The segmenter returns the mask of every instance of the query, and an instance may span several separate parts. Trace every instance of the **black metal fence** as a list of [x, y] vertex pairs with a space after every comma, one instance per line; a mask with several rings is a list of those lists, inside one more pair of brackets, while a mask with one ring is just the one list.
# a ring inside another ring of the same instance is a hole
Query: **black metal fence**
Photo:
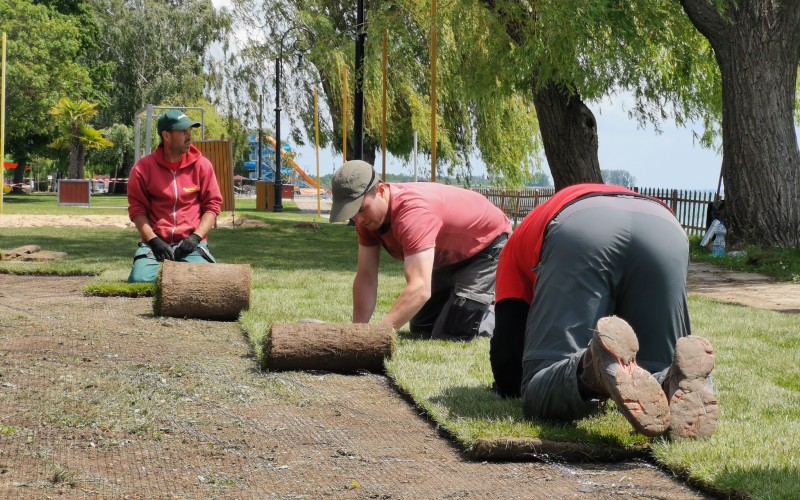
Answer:
[[[715, 193], [711, 191], [640, 187], [633, 190], [643, 195], [660, 199], [670, 206], [686, 231], [690, 235], [703, 235], [707, 228], [707, 213], [709, 205], [714, 201]], [[518, 224], [525, 216], [537, 206], [548, 200], [555, 192], [554, 188], [530, 188], [516, 189], [488, 188], [473, 188], [488, 199], [505, 213], [514, 225]]]

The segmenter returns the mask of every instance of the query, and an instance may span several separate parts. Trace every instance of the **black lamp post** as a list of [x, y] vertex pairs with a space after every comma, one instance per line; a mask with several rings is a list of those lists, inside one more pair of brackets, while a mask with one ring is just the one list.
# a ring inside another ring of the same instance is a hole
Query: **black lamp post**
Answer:
[[296, 30], [303, 30], [310, 34], [308, 28], [298, 25], [290, 28], [281, 35], [278, 47], [279, 49], [275, 64], [276, 107], [275, 140], [275, 181], [274, 185], [275, 197], [273, 209], [274, 212], [282, 212], [283, 208], [282, 203], [282, 193], [283, 189], [281, 173], [281, 133], [280, 128], [281, 126], [280, 115], [281, 110], [280, 99], [281, 64], [283, 56], [284, 43], [288, 34]]

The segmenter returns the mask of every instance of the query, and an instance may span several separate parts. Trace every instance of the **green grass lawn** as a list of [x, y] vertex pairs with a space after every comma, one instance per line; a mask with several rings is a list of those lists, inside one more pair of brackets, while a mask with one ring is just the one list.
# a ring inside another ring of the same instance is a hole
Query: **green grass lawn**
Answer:
[[[657, 462], [695, 483], [721, 494], [757, 498], [800, 498], [800, 370], [796, 361], [800, 340], [800, 316], [731, 305], [691, 296], [690, 305], [694, 332], [710, 339], [715, 348], [717, 364], [715, 375], [722, 415], [720, 426], [712, 440], [676, 442], [645, 438], [632, 432], [628, 423], [611, 408], [594, 417], [563, 425], [524, 420], [518, 399], [504, 400], [490, 392], [491, 374], [488, 359], [488, 340], [454, 343], [418, 339], [401, 329], [393, 359], [387, 362], [387, 372], [401, 389], [462, 447], [469, 450], [478, 439], [529, 438], [559, 442], [578, 443], [622, 450], [644, 450]], [[261, 361], [263, 343], [271, 324], [313, 317], [331, 322], [349, 322], [351, 313], [351, 285], [356, 266], [356, 240], [354, 228], [321, 220], [318, 225], [311, 224], [317, 217], [300, 214], [290, 201], [281, 215], [254, 211], [255, 200], [237, 200], [237, 217], [258, 218], [269, 224], [265, 227], [214, 230], [210, 238], [210, 249], [221, 263], [249, 263], [254, 271], [250, 311], [243, 312], [240, 321]], [[30, 273], [94, 274], [93, 292], [126, 290], [125, 281], [138, 237], [135, 229], [113, 229], [5, 228], [0, 231], [0, 250], [36, 243], [46, 250], [69, 252], [60, 262], [23, 264], [0, 261], [0, 272]], [[56, 207], [54, 196], [6, 196], [3, 213], [69, 214], [124, 213], [124, 197], [108, 196], [102, 205], [121, 208]], [[714, 261], [735, 268], [763, 271], [790, 280], [800, 268], [797, 251], [761, 251], [764, 256], [749, 263], [743, 258], [728, 257]], [[401, 265], [383, 254], [376, 318], [384, 316], [404, 284]], [[693, 240], [693, 259], [708, 259], [706, 252]]]

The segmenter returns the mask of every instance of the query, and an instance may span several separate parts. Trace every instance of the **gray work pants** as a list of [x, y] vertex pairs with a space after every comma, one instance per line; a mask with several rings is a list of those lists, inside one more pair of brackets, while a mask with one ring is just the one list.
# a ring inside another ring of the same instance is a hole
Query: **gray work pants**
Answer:
[[435, 268], [432, 275], [432, 296], [409, 322], [410, 330], [415, 333], [421, 333], [440, 340], [471, 340], [478, 336], [489, 337], [493, 334], [495, 321], [494, 306], [496, 271], [499, 255], [508, 238], [508, 234], [502, 234], [480, 252], [465, 261], [453, 265]]
[[690, 334], [686, 284], [688, 265], [688, 239], [680, 224], [666, 208], [653, 201], [634, 197], [597, 196], [582, 199], [565, 208], [548, 226], [538, 267], [534, 298], [527, 318], [523, 361], [522, 398], [525, 416], [543, 419], [571, 420], [585, 417], [597, 408], [597, 402], [586, 402], [580, 396], [577, 383], [577, 370], [598, 320], [605, 316], [616, 315], [628, 321], [636, 333], [640, 346], [636, 361], [662, 382], [672, 361], [677, 339]]

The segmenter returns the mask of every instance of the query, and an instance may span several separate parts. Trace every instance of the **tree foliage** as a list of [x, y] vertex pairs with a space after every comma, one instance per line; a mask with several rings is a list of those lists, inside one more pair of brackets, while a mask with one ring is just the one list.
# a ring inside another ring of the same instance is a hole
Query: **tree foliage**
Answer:
[[[498, 77], [519, 88], [530, 89], [535, 103], [546, 155], [557, 189], [578, 182], [595, 182], [601, 179], [598, 156], [598, 132], [593, 114], [585, 103], [628, 90], [636, 99], [630, 115], [641, 123], [650, 122], [658, 126], [661, 121], [672, 118], [679, 124], [699, 118], [713, 122], [719, 78], [708, 44], [695, 31], [675, 3], [655, 0], [611, 0], [600, 2], [586, 2], [578, 0], [536, 0], [529, 2], [514, 0], [479, 0], [503, 26], [512, 43], [498, 58]], [[708, 142], [712, 135], [703, 133]]]
[[6, 149], [21, 166], [15, 173], [15, 182], [21, 182], [25, 166], [32, 155], [43, 153], [53, 138], [55, 126], [48, 114], [49, 109], [54, 106], [60, 97], [68, 94], [82, 96], [92, 92], [92, 83], [88, 69], [79, 63], [81, 51], [81, 31], [73, 18], [54, 11], [43, 5], [33, 4], [26, 0], [0, 0], [0, 31], [7, 32], [6, 113]]
[[86, 165], [93, 175], [108, 175], [113, 178], [123, 177], [125, 172], [125, 165], [132, 164], [134, 152], [134, 133], [132, 127], [117, 123], [103, 130], [103, 136], [114, 145], [113, 146], [97, 150], [87, 152], [86, 159]]
[[86, 150], [101, 149], [113, 146], [112, 142], [103, 137], [102, 133], [89, 124], [92, 118], [97, 114], [96, 105], [84, 100], [74, 101], [64, 96], [49, 110], [49, 114], [54, 117], [58, 131], [56, 139], [51, 143], [50, 147], [69, 151], [69, 171], [68, 178], [75, 179], [84, 179], [84, 170], [85, 154]]
[[633, 188], [636, 183], [636, 179], [628, 170], [601, 170], [601, 173], [604, 183], [622, 186], [628, 188]]
[[164, 2], [137, 0], [91, 0], [103, 29], [99, 42], [98, 60], [113, 63], [113, 84], [107, 106], [101, 112], [101, 123], [133, 123], [135, 113], [149, 104], [166, 103], [173, 106], [189, 106], [197, 104], [207, 91], [217, 85], [211, 62], [213, 46], [224, 42], [229, 24], [226, 16], [216, 11], [210, 0], [172, 0]]

